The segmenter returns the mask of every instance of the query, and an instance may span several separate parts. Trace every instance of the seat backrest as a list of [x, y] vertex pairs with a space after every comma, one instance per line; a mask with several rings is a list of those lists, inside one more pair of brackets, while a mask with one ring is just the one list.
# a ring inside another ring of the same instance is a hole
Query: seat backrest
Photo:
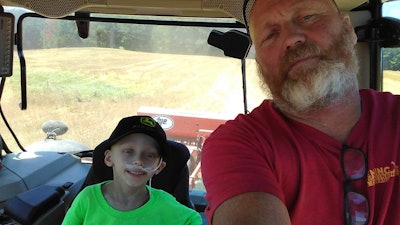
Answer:
[[[167, 158], [163, 160], [166, 162], [166, 167], [158, 174], [153, 176], [151, 182], [151, 186], [158, 189], [161, 189], [173, 195], [180, 203], [189, 207], [194, 208], [189, 196], [189, 172], [187, 164], [190, 156], [190, 153], [188, 149], [184, 144], [169, 140], [168, 141]], [[97, 183], [113, 179], [113, 173], [112, 168], [106, 166], [104, 162], [105, 142], [101, 142], [93, 151], [93, 162], [91, 167], [85, 180], [82, 188]]]

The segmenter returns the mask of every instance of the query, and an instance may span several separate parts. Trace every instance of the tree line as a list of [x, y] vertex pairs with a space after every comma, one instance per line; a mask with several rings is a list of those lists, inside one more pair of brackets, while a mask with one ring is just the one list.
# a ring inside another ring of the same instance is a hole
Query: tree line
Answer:
[[[94, 47], [117, 48], [128, 50], [150, 52], [173, 54], [207, 55], [216, 56], [223, 56], [223, 51], [207, 44], [207, 40], [212, 28], [157, 25], [130, 24], [120, 23], [90, 22], [89, 38], [83, 39], [79, 37], [76, 26], [75, 21], [35, 18], [28, 18], [24, 20], [23, 37], [23, 45], [24, 49], [40, 49], [51, 48], [74, 47]], [[384, 70], [389, 70], [400, 71], [400, 48], [384, 48], [382, 52], [383, 61], [382, 65]], [[251, 50], [248, 58], [254, 58], [254, 54]], [[219, 29], [224, 32], [230, 29]]]

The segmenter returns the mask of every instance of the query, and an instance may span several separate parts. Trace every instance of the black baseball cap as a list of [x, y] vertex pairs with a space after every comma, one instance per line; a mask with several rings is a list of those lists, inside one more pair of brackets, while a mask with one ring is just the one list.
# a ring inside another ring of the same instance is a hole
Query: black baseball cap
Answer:
[[159, 153], [162, 158], [166, 157], [167, 140], [165, 132], [161, 126], [150, 116], [141, 115], [137, 116], [126, 117], [120, 120], [118, 124], [112, 133], [109, 138], [105, 143], [108, 149], [114, 144], [126, 136], [135, 133], [141, 133], [146, 134], [150, 136], [155, 139], [159, 146]]

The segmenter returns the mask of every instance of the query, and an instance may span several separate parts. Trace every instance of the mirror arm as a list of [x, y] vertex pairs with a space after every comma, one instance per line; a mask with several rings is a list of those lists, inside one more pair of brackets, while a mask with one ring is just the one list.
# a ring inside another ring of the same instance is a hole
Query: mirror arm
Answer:
[[23, 53], [22, 34], [23, 36], [22, 27], [22, 22], [25, 17], [23, 15], [18, 19], [17, 26], [17, 32], [15, 38], [17, 47], [17, 51], [20, 63], [21, 89], [21, 102], [19, 105], [22, 111], [27, 109], [27, 92], [26, 71], [26, 63], [25, 58]]
[[244, 114], [248, 114], [249, 113], [247, 103], [247, 92], [246, 75], [246, 59], [244, 58], [245, 59], [241, 59], [242, 71], [242, 82], [243, 96], [244, 110]]

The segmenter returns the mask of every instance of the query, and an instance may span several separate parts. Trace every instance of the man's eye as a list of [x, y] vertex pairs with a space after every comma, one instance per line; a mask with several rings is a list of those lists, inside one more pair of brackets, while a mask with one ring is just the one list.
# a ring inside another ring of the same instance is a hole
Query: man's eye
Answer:
[[310, 15], [306, 15], [302, 17], [303, 19], [304, 20], [309, 20], [310, 19], [315, 15], [311, 14]]
[[276, 37], [277, 36], [277, 32], [273, 31], [275, 32], [271, 32], [266, 36], [265, 40], [270, 40]]
[[268, 40], [273, 38], [275, 35], [275, 33], [269, 33], [271, 34], [267, 35], [266, 39]]
[[279, 34], [279, 32], [275, 31], [269, 31], [265, 33], [264, 39], [262, 39], [260, 44], [265, 45], [263, 46], [267, 45], [270, 45], [274, 40], [275, 39], [276, 39]]

